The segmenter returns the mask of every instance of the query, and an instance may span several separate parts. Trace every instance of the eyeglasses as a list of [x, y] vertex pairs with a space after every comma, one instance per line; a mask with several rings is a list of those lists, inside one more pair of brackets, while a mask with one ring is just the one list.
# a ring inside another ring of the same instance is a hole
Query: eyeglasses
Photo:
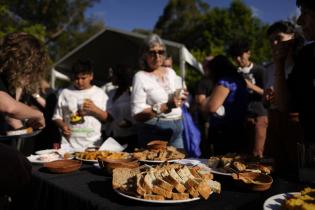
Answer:
[[149, 52], [148, 50], [148, 55], [153, 56], [157, 55], [164, 56], [165, 54], [165, 50], [150, 50]]

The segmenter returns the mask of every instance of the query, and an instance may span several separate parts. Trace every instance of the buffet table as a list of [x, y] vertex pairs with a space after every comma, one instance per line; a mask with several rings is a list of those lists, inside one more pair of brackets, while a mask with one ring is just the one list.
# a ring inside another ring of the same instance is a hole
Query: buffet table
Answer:
[[262, 192], [254, 192], [242, 189], [234, 185], [230, 177], [221, 177], [215, 176], [215, 180], [221, 181], [222, 191], [220, 195], [213, 193], [208, 200], [199, 200], [187, 203], [165, 204], [157, 204], [131, 200], [118, 195], [112, 188], [111, 182], [111, 178], [106, 176], [101, 170], [90, 164], [83, 164], [80, 170], [72, 173], [64, 174], [53, 174], [46, 171], [39, 165], [33, 165], [32, 185], [28, 205], [25, 209], [41, 210], [91, 210], [101, 210], [138, 209], [196, 209], [200, 210], [204, 209], [221, 210], [262, 209], [263, 202], [269, 197], [276, 194], [286, 192], [299, 191], [304, 187], [303, 184], [292, 183], [279, 179], [274, 178], [274, 182], [272, 186], [268, 191]]

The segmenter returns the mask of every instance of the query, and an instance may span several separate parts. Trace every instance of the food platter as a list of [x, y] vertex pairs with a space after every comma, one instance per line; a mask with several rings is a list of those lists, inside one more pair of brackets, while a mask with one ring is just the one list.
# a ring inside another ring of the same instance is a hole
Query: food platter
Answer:
[[225, 176], [230, 176], [234, 173], [245, 172], [253, 172], [257, 173], [268, 174], [272, 173], [273, 169], [273, 162], [268, 159], [258, 159], [257, 157], [253, 157], [244, 155], [240, 155], [235, 153], [229, 153], [229, 154], [218, 156], [212, 156], [207, 160], [204, 163], [210, 168], [212, 173]]
[[126, 159], [131, 157], [130, 153], [122, 152], [117, 152], [102, 150], [103, 151], [98, 150], [96, 151], [91, 151], [79, 152], [74, 154], [76, 159], [79, 160], [87, 162], [94, 163], [98, 162], [98, 159]]
[[297, 195], [301, 193], [297, 192], [290, 192], [288, 193], [283, 193], [275, 195], [270, 197], [264, 202], [263, 206], [263, 210], [280, 210], [281, 208], [282, 203], [288, 198], [293, 195]]
[[40, 128], [39, 130], [35, 130], [30, 133], [19, 135], [13, 135], [9, 136], [5, 135], [0, 135], [0, 140], [9, 140], [19, 138], [27, 138], [35, 136], [39, 134], [42, 130]]
[[75, 159], [80, 160], [86, 162], [94, 163], [98, 163], [98, 160], [90, 159], [84, 159], [79, 157], [75, 157]]
[[119, 190], [114, 189], [115, 192], [124, 197], [129, 199], [148, 203], [166, 204], [172, 204], [181, 203], [192, 202], [198, 200], [200, 200], [200, 197], [188, 199], [186, 200], [147, 200], [142, 198], [138, 198], [133, 196], [131, 196], [119, 191]]
[[179, 161], [177, 160], [167, 160], [163, 161], [159, 160], [138, 160], [141, 162], [151, 164], [149, 163], [153, 164], [157, 164], [166, 162], [170, 162], [168, 163]]

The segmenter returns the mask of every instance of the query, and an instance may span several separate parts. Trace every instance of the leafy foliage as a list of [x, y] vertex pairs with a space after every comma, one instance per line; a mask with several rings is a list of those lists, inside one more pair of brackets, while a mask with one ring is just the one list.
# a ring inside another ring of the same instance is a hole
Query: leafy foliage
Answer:
[[33, 35], [43, 41], [44, 41], [46, 34], [45, 28], [43, 25], [39, 24], [35, 24], [29, 21], [24, 20], [15, 15], [10, 11], [9, 11], [7, 6], [0, 4], [0, 38], [4, 36], [5, 34], [16, 31], [24, 31], [29, 33]]
[[244, 40], [248, 40], [251, 45], [251, 49], [254, 61], [259, 62], [267, 61], [270, 57], [268, 41], [265, 34], [268, 25], [261, 22], [258, 18], [254, 17], [252, 12], [249, 7], [244, 4], [241, 0], [233, 0], [229, 8], [212, 8], [201, 0], [187, 0], [183, 1], [177, 0], [170, 0], [168, 4], [165, 8], [162, 15], [156, 23], [154, 31], [159, 34], [164, 38], [183, 43], [191, 50], [195, 53], [193, 54], [200, 59], [200, 61], [211, 53], [213, 55], [224, 54], [231, 43], [239, 39]]
[[0, 4], [0, 37], [4, 36], [7, 33], [15, 31], [24, 31], [32, 34], [44, 41], [53, 60], [56, 60], [80, 44], [89, 37], [93, 35], [104, 27], [104, 25], [102, 21], [91, 19], [86, 19], [84, 13], [87, 8], [92, 6], [100, 0], [60, 0], [56, 1], [46, 0], [2, 0]]
[[201, 0], [170, 0], [168, 4], [164, 9], [163, 15], [160, 17], [155, 26], [154, 31], [159, 34], [163, 37], [172, 40], [184, 43], [189, 43], [184, 41], [191, 38], [189, 36], [194, 32], [195, 25], [199, 22], [203, 15], [208, 9], [208, 5]]

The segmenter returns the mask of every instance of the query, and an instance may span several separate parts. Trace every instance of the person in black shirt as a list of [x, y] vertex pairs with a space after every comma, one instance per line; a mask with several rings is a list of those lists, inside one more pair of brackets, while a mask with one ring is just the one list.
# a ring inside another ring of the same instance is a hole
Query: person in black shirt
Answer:
[[238, 71], [244, 78], [246, 82], [249, 94], [248, 117], [247, 130], [249, 138], [253, 145], [252, 148], [252, 155], [262, 157], [264, 152], [264, 146], [266, 139], [268, 122], [267, 111], [264, 107], [262, 102], [263, 88], [263, 78], [265, 73], [265, 69], [261, 66], [256, 64], [251, 61], [251, 53], [248, 42], [239, 40], [232, 44], [229, 49], [230, 54], [238, 65]]
[[[298, 101], [297, 105], [299, 113], [300, 120], [304, 130], [305, 140], [307, 144], [311, 142], [315, 145], [315, 122], [314, 124], [315, 116], [315, 70], [314, 72], [315, 64], [315, 2], [311, 0], [297, 0], [297, 4], [301, 10], [301, 14], [296, 22], [301, 26], [305, 39], [309, 42], [302, 49], [299, 54], [296, 62], [291, 74], [289, 76], [289, 80], [288, 84], [289, 90], [295, 100], [293, 101]], [[283, 74], [279, 70], [281, 69], [279, 67], [277, 74]]]
[[[31, 93], [36, 90], [43, 75], [47, 64], [48, 57], [44, 49], [38, 39], [33, 36], [23, 32], [17, 32], [8, 34], [4, 37], [0, 47], [0, 117], [4, 120], [10, 120], [14, 125], [18, 125], [21, 119], [26, 121], [26, 125], [36, 129], [41, 129], [45, 127], [45, 122], [43, 113], [24, 104], [19, 102], [23, 92]], [[12, 198], [10, 205], [10, 209], [22, 209], [29, 195], [28, 191], [30, 187], [31, 171], [31, 165], [27, 159], [19, 152], [13, 148], [0, 143], [0, 208], [2, 208], [1, 197], [8, 196]], [[0, 119], [0, 123], [3, 129], [5, 122]]]
[[[287, 113], [290, 111], [291, 107], [295, 107], [299, 114], [299, 118], [304, 132], [304, 142], [306, 153], [308, 155], [302, 156], [306, 161], [307, 165], [311, 164], [315, 165], [315, 122], [314, 124], [315, 116], [315, 51], [315, 1], [311, 0], [297, 0], [296, 3], [301, 10], [301, 14], [297, 20], [297, 22], [301, 27], [305, 40], [306, 38], [307, 43], [300, 51], [297, 56], [292, 72], [288, 76], [287, 82], [285, 78], [285, 60], [288, 49], [291, 43], [283, 42], [273, 49], [273, 58], [275, 65], [275, 102], [282, 112]], [[311, 180], [314, 181], [314, 176]], [[304, 163], [302, 162], [302, 168]]]

